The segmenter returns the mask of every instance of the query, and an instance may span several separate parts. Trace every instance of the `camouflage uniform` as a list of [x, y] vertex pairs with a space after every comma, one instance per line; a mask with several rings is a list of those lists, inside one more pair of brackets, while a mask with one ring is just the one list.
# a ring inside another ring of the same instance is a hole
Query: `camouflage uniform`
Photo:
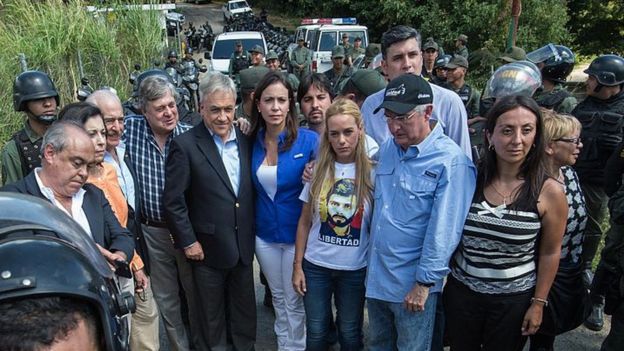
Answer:
[[570, 114], [578, 103], [577, 99], [568, 92], [562, 84], [556, 84], [553, 90], [549, 92], [545, 92], [542, 87], [536, 91], [533, 97], [536, 102], [542, 107], [553, 110], [558, 113], [563, 113]]
[[[309, 67], [311, 63], [311, 53], [309, 49], [304, 46], [299, 48], [299, 46], [292, 51], [290, 62], [293, 69], [293, 72], [300, 81], [309, 73]], [[303, 65], [303, 69], [298, 69], [298, 65]]]

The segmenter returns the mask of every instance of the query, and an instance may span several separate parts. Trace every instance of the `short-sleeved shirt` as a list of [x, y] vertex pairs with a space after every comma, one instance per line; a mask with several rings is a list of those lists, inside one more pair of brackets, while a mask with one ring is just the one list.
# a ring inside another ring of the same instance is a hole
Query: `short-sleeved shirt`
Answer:
[[[319, 198], [313, 205], [312, 223], [305, 252], [305, 259], [316, 265], [331, 269], [342, 270], [357, 270], [366, 266], [368, 245], [370, 218], [370, 203], [358, 207], [357, 190], [355, 186], [356, 167], [355, 163], [345, 164], [335, 162], [335, 171], [333, 179], [324, 179]], [[310, 202], [310, 183], [306, 183], [299, 199], [306, 203]]]

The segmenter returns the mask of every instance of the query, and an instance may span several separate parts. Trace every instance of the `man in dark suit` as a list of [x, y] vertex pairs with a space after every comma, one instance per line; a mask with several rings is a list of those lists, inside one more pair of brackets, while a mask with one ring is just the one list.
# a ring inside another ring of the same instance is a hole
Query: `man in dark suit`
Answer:
[[88, 176], [87, 167], [94, 162], [95, 150], [89, 135], [81, 127], [65, 122], [55, 122], [47, 131], [43, 138], [42, 147], [42, 167], [34, 170], [23, 179], [3, 187], [0, 191], [16, 192], [36, 196], [48, 200], [75, 220], [93, 239], [99, 246], [104, 257], [112, 264], [117, 260], [128, 261], [132, 259], [134, 244], [130, 233], [120, 225], [102, 191], [95, 186], [86, 183]]
[[[251, 180], [250, 159], [250, 141], [233, 124], [236, 99], [235, 85], [231, 79], [217, 71], [205, 79], [200, 86], [202, 123], [172, 141], [166, 164], [166, 178], [163, 199], [166, 221], [174, 238], [176, 246], [184, 250], [185, 255], [193, 264], [193, 276], [204, 316], [203, 334], [212, 351], [228, 350], [226, 330], [230, 328], [234, 350], [254, 350], [256, 330], [256, 315], [252, 265], [255, 241], [253, 187]], [[229, 326], [226, 325], [225, 304], [229, 305]]]

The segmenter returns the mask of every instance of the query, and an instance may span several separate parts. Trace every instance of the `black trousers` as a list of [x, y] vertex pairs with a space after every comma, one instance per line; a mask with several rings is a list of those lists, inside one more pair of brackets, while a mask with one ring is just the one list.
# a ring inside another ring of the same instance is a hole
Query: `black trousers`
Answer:
[[[256, 307], [252, 265], [244, 265], [239, 262], [235, 267], [228, 269], [221, 269], [213, 268], [201, 263], [194, 263], [193, 268], [193, 274], [202, 310], [203, 318], [202, 333], [211, 351], [228, 350], [227, 333], [228, 327], [231, 333], [233, 351], [247, 351], [254, 350], [256, 335]], [[226, 322], [226, 303], [229, 308], [229, 318]]]
[[521, 327], [524, 316], [529, 306], [533, 291], [512, 295], [493, 295], [474, 292], [451, 276], [450, 275], [443, 293], [446, 324], [450, 339], [451, 351], [470, 351], [474, 350], [493, 351], [505, 350], [510, 351], [521, 351], [527, 338], [521, 335]]

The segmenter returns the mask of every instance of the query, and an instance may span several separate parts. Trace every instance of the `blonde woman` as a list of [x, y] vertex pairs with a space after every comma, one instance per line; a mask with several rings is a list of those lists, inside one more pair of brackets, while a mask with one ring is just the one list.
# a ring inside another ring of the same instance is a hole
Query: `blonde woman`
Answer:
[[577, 175], [571, 166], [575, 164], [583, 144], [580, 138], [581, 124], [577, 119], [570, 115], [558, 114], [550, 110], [542, 109], [544, 129], [544, 136], [545, 152], [544, 165], [548, 174], [559, 183], [565, 192], [568, 205], [567, 221], [562, 243], [558, 270], [548, 297], [550, 304], [549, 308], [545, 310], [542, 324], [537, 333], [530, 338], [530, 350], [553, 350], [556, 335], [576, 328], [582, 323], [589, 310], [589, 304], [587, 292], [583, 285], [582, 272], [583, 267], [582, 254], [584, 230], [587, 222], [587, 214], [585, 202]]
[[341, 350], [360, 350], [362, 346], [362, 320], [365, 292], [366, 261], [369, 236], [368, 232], [373, 184], [371, 174], [371, 162], [367, 156], [362, 117], [358, 106], [350, 100], [342, 99], [336, 101], [328, 108], [314, 175], [311, 182], [306, 185], [299, 198], [304, 202], [297, 230], [293, 276], [293, 287], [304, 299], [307, 335], [306, 351], [328, 350], [327, 338], [332, 316], [331, 301], [334, 296], [338, 317], [338, 338]]

